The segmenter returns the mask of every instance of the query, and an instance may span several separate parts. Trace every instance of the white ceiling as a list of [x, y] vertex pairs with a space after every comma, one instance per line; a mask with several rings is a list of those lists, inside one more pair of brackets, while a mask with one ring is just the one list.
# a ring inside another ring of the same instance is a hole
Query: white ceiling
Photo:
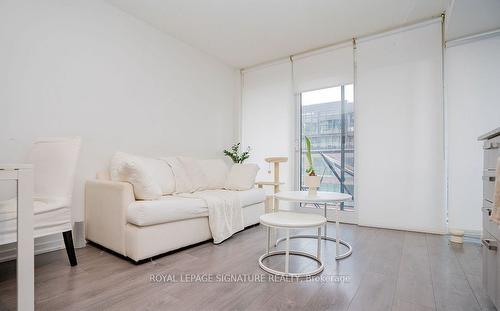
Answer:
[[451, 11], [448, 15], [449, 23], [447, 23], [446, 32], [446, 36], [447, 40], [450, 40], [465, 36], [484, 32], [500, 28], [500, 0], [483, 0], [479, 1], [465, 0], [454, 0]]
[[354, 36], [364, 35], [438, 15], [447, 8], [451, 0], [274, 0], [119, 0], [106, 0], [111, 4], [134, 16], [147, 22], [174, 37], [217, 58], [227, 64], [237, 68], [241, 68], [330, 44], [350, 39]]

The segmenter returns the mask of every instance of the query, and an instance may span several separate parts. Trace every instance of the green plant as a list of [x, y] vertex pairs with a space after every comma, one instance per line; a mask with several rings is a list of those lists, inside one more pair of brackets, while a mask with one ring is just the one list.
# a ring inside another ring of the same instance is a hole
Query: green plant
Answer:
[[308, 168], [306, 169], [306, 173], [310, 176], [316, 176], [313, 164], [311, 153], [311, 142], [310, 140], [306, 135], [305, 140], [307, 152], [306, 150], [306, 156], [308, 163]]
[[246, 148], [248, 149], [240, 154], [239, 155], [240, 143], [238, 143], [234, 145], [228, 150], [223, 151], [226, 156], [230, 157], [233, 162], [236, 163], [242, 163], [247, 159], [250, 157], [250, 147]]

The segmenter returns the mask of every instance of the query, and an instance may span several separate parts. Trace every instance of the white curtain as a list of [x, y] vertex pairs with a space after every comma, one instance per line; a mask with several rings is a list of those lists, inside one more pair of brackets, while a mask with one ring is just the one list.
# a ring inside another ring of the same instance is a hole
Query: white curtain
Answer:
[[291, 63], [287, 61], [244, 71], [242, 90], [242, 142], [244, 146], [248, 146], [252, 148], [250, 162], [257, 163], [261, 168], [256, 179], [272, 181], [274, 173], [268, 174], [268, 164], [263, 160], [267, 157], [280, 156], [289, 156], [289, 162], [280, 164], [280, 180], [286, 183], [281, 189], [289, 189], [293, 188], [291, 170], [293, 162], [293, 146], [294, 106], [292, 97], [292, 78]]
[[296, 120], [297, 104], [295, 94], [305, 91], [353, 83], [353, 55], [352, 42], [316, 52], [293, 57], [293, 75], [291, 61], [285, 61], [244, 71], [242, 89], [242, 143], [252, 148], [250, 161], [258, 164], [261, 168], [258, 174], [257, 180], [272, 180], [272, 175], [268, 174], [268, 164], [264, 161], [264, 157], [277, 156], [289, 156], [289, 162], [281, 165], [281, 180], [286, 183], [281, 189], [294, 189], [294, 179], [297, 175], [295, 163], [298, 127]]
[[477, 137], [500, 126], [500, 57], [500, 36], [455, 46], [447, 45], [445, 62], [446, 68], [445, 78], [446, 87], [448, 146], [448, 182], [448, 206], [449, 228], [480, 232], [481, 228], [482, 184], [481, 179], [483, 167], [483, 152], [481, 143], [477, 141]]
[[438, 21], [358, 41], [355, 58], [357, 66], [355, 92], [355, 193], [360, 225], [431, 232], [445, 232], [445, 196], [442, 82], [442, 68], [441, 23]]
[[294, 85], [296, 93], [330, 87], [353, 83], [354, 76], [353, 63], [353, 44], [349, 43], [316, 52], [294, 57], [293, 59], [294, 71]]

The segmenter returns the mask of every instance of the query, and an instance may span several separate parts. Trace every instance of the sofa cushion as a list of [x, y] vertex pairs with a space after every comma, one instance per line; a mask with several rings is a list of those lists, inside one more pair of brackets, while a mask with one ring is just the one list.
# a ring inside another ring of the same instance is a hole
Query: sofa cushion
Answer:
[[163, 157], [162, 160], [166, 161], [171, 168], [174, 177], [175, 183], [175, 188], [174, 193], [189, 193], [193, 191], [191, 183], [189, 177], [185, 171], [181, 162], [177, 157]]
[[200, 217], [208, 217], [208, 209], [204, 201], [200, 199], [186, 198], [168, 195], [170, 196], [162, 196], [159, 200], [145, 201], [136, 201], [130, 204], [128, 208], [127, 217], [128, 222], [138, 226], [145, 226], [170, 222]]
[[120, 181], [129, 181], [127, 180], [120, 180], [120, 171], [127, 162], [138, 162], [142, 163], [141, 166], [145, 171], [145, 176], [150, 176], [153, 182], [159, 186], [161, 190], [161, 194], [165, 195], [174, 193], [175, 189], [175, 182], [174, 175], [171, 168], [165, 160], [138, 156], [122, 152], [116, 152], [111, 161], [109, 176], [111, 180]]
[[199, 191], [207, 189], [208, 185], [207, 179], [200, 166], [197, 160], [193, 158], [187, 157], [166, 157], [162, 160], [166, 161], [171, 168], [175, 179], [175, 193], [191, 193], [195, 191]]
[[142, 157], [136, 156], [121, 152], [116, 152], [111, 161], [110, 168], [110, 176], [113, 181], [122, 181], [131, 183], [133, 185], [134, 193], [136, 199], [158, 199], [162, 194], [162, 190], [160, 184], [154, 181], [154, 176], [158, 176], [151, 170], [151, 164], [148, 165], [146, 160]]
[[144, 163], [145, 161], [146, 168], [150, 173], [152, 177], [154, 182], [160, 186], [163, 195], [167, 195], [175, 193], [175, 181], [174, 176], [172, 170], [166, 161], [159, 159], [153, 158], [143, 157]]
[[[203, 199], [187, 198], [169, 195], [163, 196], [158, 200], [146, 201], [135, 201], [129, 205], [127, 213], [127, 219], [129, 223], [139, 226], [145, 226], [172, 222], [201, 217], [208, 217], [208, 208]], [[253, 188], [248, 190], [236, 192], [243, 207], [263, 202], [265, 199], [265, 190], [257, 188]]]
[[[33, 205], [34, 237], [39, 237], [69, 230], [71, 230], [71, 211], [64, 199], [38, 199], [34, 198]], [[14, 199], [0, 201], [0, 245], [15, 242], [17, 239], [17, 201], [15, 197]]]
[[259, 203], [264, 202], [266, 197], [265, 190], [261, 188], [252, 188], [248, 190], [238, 191], [237, 193], [239, 197], [239, 199], [243, 207]]
[[207, 177], [201, 167], [199, 160], [189, 157], [178, 157], [179, 161], [180, 161], [187, 176], [191, 184], [191, 192], [204, 190], [208, 189], [208, 182]]
[[207, 184], [207, 189], [210, 190], [223, 189], [224, 187], [228, 172], [228, 168], [224, 161], [220, 159], [210, 159], [206, 160], [199, 160], [198, 162], [201, 169], [206, 176]]
[[224, 188], [228, 190], [236, 190], [238, 191], [251, 189], [254, 185], [256, 176], [259, 169], [258, 165], [254, 164], [234, 164], [231, 168], [226, 179]]

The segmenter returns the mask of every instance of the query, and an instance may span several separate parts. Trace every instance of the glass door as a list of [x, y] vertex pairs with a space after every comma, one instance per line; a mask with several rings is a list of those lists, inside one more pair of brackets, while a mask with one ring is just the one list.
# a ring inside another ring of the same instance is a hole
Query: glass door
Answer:
[[[304, 92], [300, 94], [300, 175], [300, 188], [304, 189], [303, 179], [306, 167], [306, 157], [305, 136], [309, 137], [311, 141], [311, 148], [314, 167], [317, 175], [322, 178], [320, 191], [327, 191], [347, 193], [354, 196], [354, 89], [353, 84], [339, 86]], [[354, 201], [341, 204], [341, 210], [354, 210]]]

